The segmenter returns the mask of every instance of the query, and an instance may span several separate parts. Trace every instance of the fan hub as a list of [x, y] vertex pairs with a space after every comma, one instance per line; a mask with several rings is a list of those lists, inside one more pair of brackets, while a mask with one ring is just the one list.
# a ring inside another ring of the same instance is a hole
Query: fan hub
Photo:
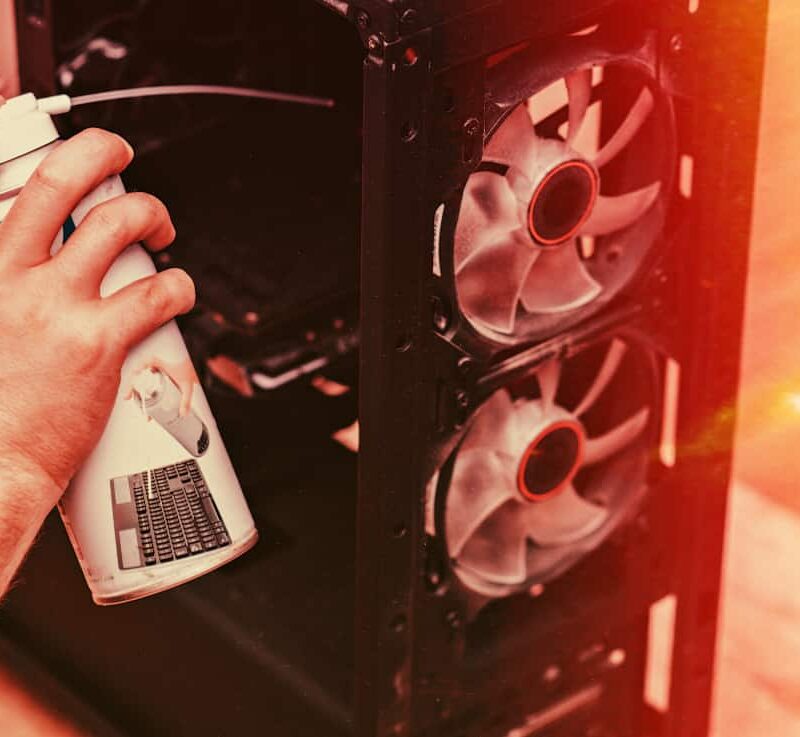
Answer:
[[542, 246], [555, 246], [575, 237], [591, 213], [597, 198], [599, 186], [597, 173], [591, 165], [583, 160], [574, 159], [562, 162], [548, 171], [536, 188], [529, 202], [527, 216], [527, 224], [530, 235], [536, 243]]
[[549, 425], [528, 445], [520, 463], [517, 476], [518, 489], [525, 499], [532, 502], [544, 501], [565, 491], [571, 484], [581, 465], [584, 453], [585, 439], [584, 431], [580, 423], [574, 420], [564, 420]]

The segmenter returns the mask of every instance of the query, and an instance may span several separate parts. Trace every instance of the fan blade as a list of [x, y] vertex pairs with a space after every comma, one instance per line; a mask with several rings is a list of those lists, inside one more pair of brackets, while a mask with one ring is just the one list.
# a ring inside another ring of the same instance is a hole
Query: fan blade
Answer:
[[482, 405], [476, 414], [459, 451], [462, 454], [475, 450], [502, 452], [513, 446], [516, 428], [513, 421], [514, 406], [508, 393], [501, 389]]
[[611, 431], [600, 437], [588, 439], [586, 443], [584, 465], [588, 466], [603, 461], [622, 450], [635, 441], [638, 436], [643, 432], [648, 423], [650, 415], [650, 408], [644, 408]]
[[526, 535], [540, 546], [557, 546], [576, 542], [596, 531], [607, 519], [608, 513], [605, 509], [587, 501], [578, 494], [573, 486], [548, 500], [530, 505], [524, 512]]
[[518, 226], [519, 222], [517, 201], [505, 178], [495, 173], [479, 171], [473, 174], [468, 180], [461, 206], [456, 234], [454, 256], [457, 269], [469, 256], [483, 246], [502, 237], [502, 235]]
[[585, 120], [592, 93], [592, 70], [590, 68], [574, 71], [567, 75], [565, 79], [569, 100], [569, 119], [567, 140], [568, 144], [572, 145], [579, 134]]
[[491, 161], [509, 166], [516, 166], [527, 172], [533, 168], [537, 157], [539, 140], [536, 135], [534, 126], [525, 104], [519, 104], [499, 127], [489, 142], [484, 152], [484, 160]]
[[461, 266], [457, 272], [457, 286], [460, 305], [466, 314], [501, 333], [512, 333], [515, 325], [517, 307], [523, 285], [540, 252], [534, 249], [521, 231], [513, 231], [505, 235], [503, 240], [474, 252]]
[[573, 414], [579, 417], [589, 410], [600, 396], [612, 380], [622, 361], [627, 350], [626, 344], [622, 341], [618, 339], [614, 339], [606, 355], [605, 359], [593, 384]]
[[524, 398], [516, 401], [514, 407], [513, 425], [514, 429], [512, 444], [508, 446], [508, 455], [512, 463], [517, 464], [531, 443], [539, 434], [546, 419], [546, 408], [542, 401]]
[[612, 197], [599, 196], [592, 212], [582, 229], [581, 235], [598, 236], [610, 234], [628, 227], [632, 225], [642, 217], [653, 205], [661, 191], [661, 182], [656, 182], [646, 187], [623, 195]]
[[542, 249], [541, 254], [525, 282], [521, 294], [521, 301], [526, 310], [531, 313], [552, 314], [578, 308], [590, 302], [600, 294], [602, 288], [587, 272], [581, 260], [574, 242], [570, 242], [554, 249]]
[[517, 494], [512, 465], [491, 451], [463, 451], [458, 454], [450, 484], [446, 508], [446, 524], [449, 554], [453, 557], [457, 557], [468, 540], [493, 512], [510, 500], [517, 498]]
[[593, 162], [597, 169], [601, 168], [617, 156], [634, 138], [654, 108], [655, 101], [652, 92], [646, 87], [642, 92], [620, 127], [601, 149]]
[[526, 558], [527, 546], [523, 524], [523, 509], [520, 503], [512, 501], [500, 508], [485, 521], [464, 547], [457, 560], [458, 565], [462, 565], [493, 583], [513, 585], [523, 583], [526, 577]]
[[560, 380], [561, 366], [559, 360], [551, 360], [541, 366], [536, 372], [537, 379], [539, 384], [542, 399], [543, 413], [547, 414], [555, 404], [555, 400], [558, 390]]

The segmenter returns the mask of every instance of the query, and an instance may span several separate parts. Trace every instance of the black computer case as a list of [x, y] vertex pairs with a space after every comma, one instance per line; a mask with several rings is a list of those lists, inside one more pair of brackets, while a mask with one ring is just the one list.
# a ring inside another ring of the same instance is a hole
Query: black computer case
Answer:
[[[110, 127], [132, 139], [138, 154], [125, 182], [163, 197], [174, 213], [180, 239], [160, 265], [183, 265], [198, 281], [198, 308], [181, 323], [262, 535], [258, 547], [238, 562], [178, 590], [113, 609], [94, 608], [59, 522], [51, 518], [0, 613], [2, 637], [54, 674], [120, 734], [433, 736], [440, 737], [704, 737], [709, 731], [719, 590], [736, 401], [767, 2], [727, 3], [720, 0], [464, 0], [193, 4], [185, 0], [98, 2], [17, 2], [21, 87], [42, 94], [184, 81], [259, 86], [334, 97], [334, 111], [195, 99], [134, 101], [77, 111], [63, 122], [65, 135], [89, 124]], [[469, 269], [513, 232], [525, 267]], [[593, 127], [592, 154], [578, 154], [574, 129]], [[575, 491], [565, 519], [552, 505]], [[522, 421], [539, 430], [517, 447]], [[498, 479], [498, 498], [480, 495]]]

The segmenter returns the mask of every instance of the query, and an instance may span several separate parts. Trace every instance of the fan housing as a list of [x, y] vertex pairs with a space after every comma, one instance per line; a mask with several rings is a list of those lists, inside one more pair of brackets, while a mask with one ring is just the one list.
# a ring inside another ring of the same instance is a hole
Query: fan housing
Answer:
[[637, 509], [646, 491], [646, 474], [653, 446], [658, 392], [657, 361], [650, 351], [631, 337], [614, 337], [563, 361], [551, 361], [533, 368], [527, 376], [495, 391], [472, 415], [455, 450], [435, 474], [429, 486], [429, 505], [434, 512], [433, 533], [442, 544], [455, 575], [468, 590], [489, 598], [506, 596], [556, 578], [597, 547]]
[[[483, 158], [465, 184], [453, 227], [452, 276], [458, 305], [468, 324], [480, 338], [507, 345], [530, 339], [541, 339], [572, 326], [600, 310], [638, 277], [653, 255], [661, 231], [675, 170], [674, 115], [670, 98], [658, 85], [653, 67], [639, 59], [611, 58], [597, 51], [596, 56], [571, 59], [568, 54], [549, 79], [538, 81], [530, 97], [519, 100], [498, 115], [485, 145]], [[554, 91], [564, 96], [563, 104], [551, 110]]]

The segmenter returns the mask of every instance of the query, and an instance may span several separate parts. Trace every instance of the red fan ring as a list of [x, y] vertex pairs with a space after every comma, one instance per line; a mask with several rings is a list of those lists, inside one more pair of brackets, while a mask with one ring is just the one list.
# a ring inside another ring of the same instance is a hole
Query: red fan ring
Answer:
[[593, 167], [583, 160], [570, 160], [561, 163], [547, 173], [534, 192], [528, 208], [528, 229], [533, 239], [540, 245], [553, 246], [575, 237], [590, 215], [597, 199], [599, 187], [598, 176]]
[[563, 420], [549, 425], [531, 442], [524, 453], [518, 468], [517, 481], [518, 490], [527, 501], [540, 502], [553, 498], [564, 491], [569, 487], [582, 464], [584, 456], [586, 439], [582, 425], [576, 420]]

